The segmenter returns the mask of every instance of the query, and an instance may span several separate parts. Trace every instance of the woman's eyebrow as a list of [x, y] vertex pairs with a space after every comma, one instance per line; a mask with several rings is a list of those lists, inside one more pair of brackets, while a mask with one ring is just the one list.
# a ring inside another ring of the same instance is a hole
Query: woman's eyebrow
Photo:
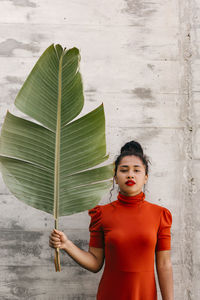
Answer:
[[[120, 167], [130, 167], [127, 165], [120, 165]], [[134, 167], [142, 167], [139, 165], [134, 165]]]

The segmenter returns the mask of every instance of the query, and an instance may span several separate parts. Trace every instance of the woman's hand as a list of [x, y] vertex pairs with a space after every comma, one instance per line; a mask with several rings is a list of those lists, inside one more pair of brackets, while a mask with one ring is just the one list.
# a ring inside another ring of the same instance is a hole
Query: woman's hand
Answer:
[[62, 232], [55, 229], [51, 232], [51, 235], [49, 237], [49, 246], [53, 248], [56, 248], [65, 249], [66, 247], [67, 242], [69, 241], [66, 235]]
[[95, 273], [99, 271], [101, 269], [103, 261], [102, 262], [103, 256], [103, 249], [99, 249], [90, 247], [91, 252], [83, 250], [78, 247], [70, 240], [67, 237], [64, 233], [55, 229], [54, 229], [49, 237], [49, 246], [53, 248], [58, 248], [62, 249], [75, 261], [80, 265], [86, 269], [90, 271]]

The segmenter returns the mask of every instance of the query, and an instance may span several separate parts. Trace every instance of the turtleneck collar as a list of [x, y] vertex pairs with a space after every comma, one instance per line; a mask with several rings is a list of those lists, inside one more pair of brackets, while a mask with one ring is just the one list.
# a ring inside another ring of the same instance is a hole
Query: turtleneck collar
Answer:
[[141, 204], [143, 203], [145, 198], [145, 194], [141, 191], [140, 193], [134, 196], [128, 196], [122, 195], [119, 191], [118, 198], [117, 196], [119, 203], [123, 204], [127, 206], [127, 205], [131, 206], [132, 205]]

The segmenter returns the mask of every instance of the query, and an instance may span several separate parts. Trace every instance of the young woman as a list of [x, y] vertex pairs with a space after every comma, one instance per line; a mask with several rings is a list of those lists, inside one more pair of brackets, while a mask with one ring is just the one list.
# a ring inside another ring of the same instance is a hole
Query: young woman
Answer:
[[125, 144], [115, 162], [114, 179], [119, 187], [119, 193], [116, 201], [103, 205], [98, 205], [87, 211], [91, 217], [91, 221], [89, 226], [90, 236], [89, 248], [88, 252], [80, 249], [70, 241], [64, 233], [56, 230], [51, 233], [49, 243], [50, 247], [63, 249], [79, 264], [83, 267], [95, 273], [102, 269], [105, 257], [105, 267], [99, 285], [97, 295], [97, 300], [157, 300], [157, 291], [154, 270], [154, 254], [156, 257], [156, 268], [161, 292], [162, 296], [162, 300], [174, 300], [173, 289], [173, 273], [170, 255], [171, 243], [171, 235], [170, 230], [172, 223], [172, 217], [171, 213], [167, 208], [148, 202], [145, 198], [145, 194], [142, 190], [148, 178], [148, 160], [140, 144], [134, 140]]

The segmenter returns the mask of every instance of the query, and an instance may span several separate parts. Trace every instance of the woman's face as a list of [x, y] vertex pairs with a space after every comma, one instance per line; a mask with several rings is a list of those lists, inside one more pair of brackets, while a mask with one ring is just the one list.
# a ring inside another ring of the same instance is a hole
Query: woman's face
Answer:
[[148, 176], [149, 175], [145, 175], [145, 167], [139, 157], [133, 155], [129, 155], [122, 158], [118, 166], [116, 176], [114, 177], [116, 182], [119, 186], [121, 194], [128, 196], [134, 196], [138, 194], [142, 191], [143, 185], [147, 182]]

